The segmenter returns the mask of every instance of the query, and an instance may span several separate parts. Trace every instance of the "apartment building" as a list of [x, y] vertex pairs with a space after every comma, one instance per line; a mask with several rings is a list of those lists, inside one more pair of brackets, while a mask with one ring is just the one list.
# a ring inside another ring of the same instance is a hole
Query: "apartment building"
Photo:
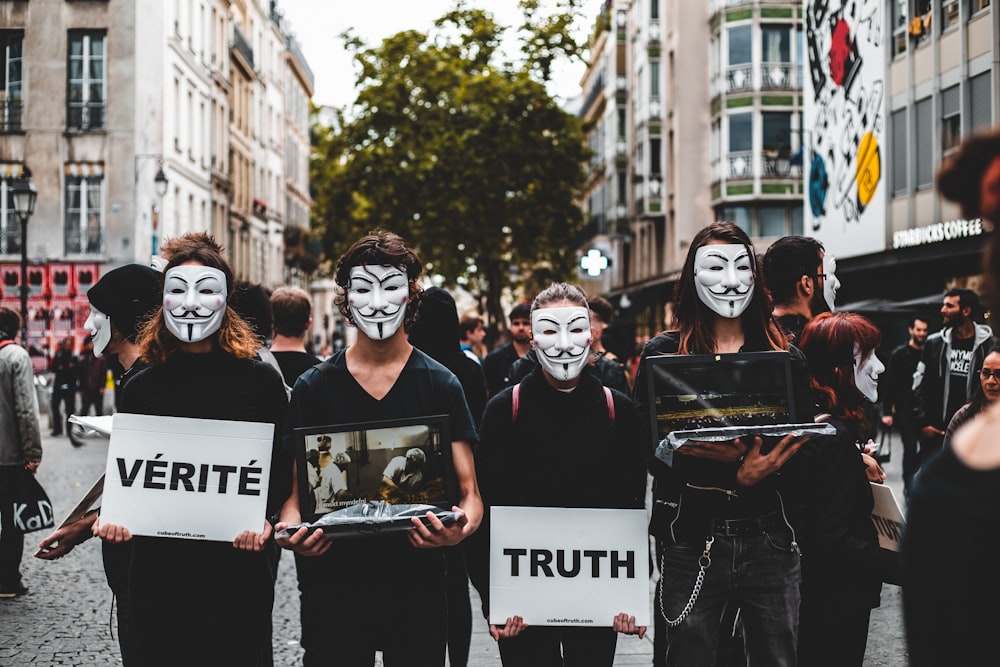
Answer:
[[[148, 262], [164, 239], [194, 230], [210, 230], [226, 246], [237, 275], [272, 286], [284, 281], [287, 191], [285, 111], [289, 32], [272, 0], [108, 0], [104, 2], [33, 0], [29, 2], [0, 2], [0, 179], [0, 298], [4, 304], [19, 309], [22, 244], [29, 261], [29, 340], [40, 349], [51, 349], [54, 341], [68, 334], [82, 339], [87, 311], [86, 291], [106, 269], [129, 262]], [[36, 209], [27, 226], [27, 244], [21, 243], [21, 225], [7, 198], [11, 183], [29, 173], [38, 192]], [[307, 142], [297, 146], [297, 155], [308, 156], [308, 121], [300, 114], [312, 92], [310, 74], [299, 81], [296, 136]], [[307, 170], [295, 172], [296, 224], [303, 225], [302, 207], [309, 209]], [[309, 71], [299, 51], [300, 70]]]

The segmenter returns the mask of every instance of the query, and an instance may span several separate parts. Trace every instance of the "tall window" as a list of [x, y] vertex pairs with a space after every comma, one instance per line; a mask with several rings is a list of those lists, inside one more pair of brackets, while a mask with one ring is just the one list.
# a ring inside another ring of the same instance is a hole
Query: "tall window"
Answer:
[[662, 141], [658, 138], [650, 138], [650, 174], [660, 174], [662, 171], [662, 159], [661, 161]]
[[984, 10], [990, 6], [991, 2], [990, 0], [970, 0], [970, 16], [980, 11]]
[[942, 153], [946, 154], [951, 150], [958, 146], [961, 139], [961, 119], [960, 96], [960, 86], [956, 85], [941, 92], [941, 97], [942, 122], [941, 126], [942, 134]]
[[791, 118], [792, 114], [788, 112], [762, 112], [762, 145], [765, 150], [775, 150], [782, 146], [790, 147], [791, 124]]
[[729, 29], [728, 33], [729, 43], [729, 65], [736, 65], [752, 63], [751, 45], [751, 26], [741, 26]]
[[970, 127], [973, 132], [991, 127], [993, 121], [992, 117], [991, 72], [987, 71], [969, 79], [971, 119]]
[[762, 45], [762, 61], [768, 63], [787, 63], [791, 62], [790, 30], [788, 26], [763, 26], [761, 29]]
[[898, 55], [905, 52], [907, 48], [908, 30], [909, 25], [908, 16], [909, 18], [908, 6], [909, 0], [892, 0], [891, 6], [892, 10], [893, 55]]
[[906, 193], [908, 187], [907, 168], [908, 168], [907, 109], [901, 109], [891, 113], [890, 121], [892, 166], [891, 177], [891, 188], [894, 195]]
[[653, 60], [649, 62], [650, 84], [650, 96], [657, 99], [660, 95], [660, 62], [657, 60]]
[[739, 152], [752, 150], [752, 115], [748, 113], [729, 115], [729, 152]]
[[932, 142], [933, 122], [931, 102], [930, 97], [917, 102], [915, 106], [916, 134], [916, 150], [915, 154], [916, 170], [916, 185], [918, 189], [931, 186], [933, 181], [933, 165]]
[[0, 179], [0, 254], [18, 254], [21, 250], [21, 231], [19, 219], [10, 205], [9, 192], [9, 181], [5, 179]]
[[0, 31], [0, 132], [18, 131], [22, 130], [23, 96], [22, 84], [23, 60], [23, 31]]
[[65, 248], [66, 254], [101, 254], [103, 250], [104, 233], [102, 205], [102, 176], [75, 176], [66, 174], [66, 201]]
[[70, 31], [69, 36], [68, 90], [67, 127], [72, 130], [88, 130], [103, 129], [105, 124], [106, 79], [105, 74], [105, 46], [106, 38], [104, 32], [86, 32]]
[[659, 20], [659, 0], [651, 0], [650, 5], [650, 18], [653, 20]]
[[941, 30], [944, 31], [950, 27], [957, 24], [959, 20], [959, 0], [941, 0]]

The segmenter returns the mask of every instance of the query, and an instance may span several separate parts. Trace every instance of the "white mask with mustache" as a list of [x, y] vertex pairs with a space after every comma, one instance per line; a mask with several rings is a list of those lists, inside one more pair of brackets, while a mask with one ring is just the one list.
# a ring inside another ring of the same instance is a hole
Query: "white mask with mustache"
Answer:
[[538, 361], [547, 372], [557, 380], [563, 381], [572, 380], [579, 376], [588, 361], [590, 349], [591, 337], [589, 310], [581, 305], [568, 307], [539, 308], [531, 313], [533, 344], [537, 352]]
[[388, 265], [363, 265], [353, 267], [350, 272], [347, 290], [348, 307], [358, 328], [369, 338], [375, 340], [384, 340], [393, 336], [400, 327], [405, 317], [407, 304], [409, 299], [409, 285], [406, 273], [401, 268]]
[[188, 264], [170, 268], [164, 276], [163, 315], [167, 329], [182, 342], [191, 343], [202, 341], [220, 329], [227, 307], [227, 286], [225, 274], [220, 269], [199, 265]]
[[695, 253], [694, 268], [694, 275], [696, 294], [703, 303], [720, 316], [731, 319], [739, 317], [746, 309], [753, 297], [755, 282], [752, 257], [744, 244], [710, 244], [698, 248]]
[[112, 332], [110, 319], [107, 315], [91, 305], [90, 309], [90, 313], [83, 327], [89, 331], [93, 339], [93, 352], [96, 357], [101, 357], [104, 350], [110, 341]]

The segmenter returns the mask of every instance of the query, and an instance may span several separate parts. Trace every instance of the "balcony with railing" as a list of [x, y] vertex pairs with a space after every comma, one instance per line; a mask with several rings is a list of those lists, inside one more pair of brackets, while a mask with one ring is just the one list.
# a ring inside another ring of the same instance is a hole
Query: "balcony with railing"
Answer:
[[761, 75], [761, 90], [775, 90], [802, 89], [802, 70], [800, 66], [789, 63], [762, 63], [760, 67]]
[[23, 130], [23, 102], [20, 98], [6, 99], [0, 96], [0, 132], [19, 132]]
[[726, 67], [726, 92], [730, 93], [746, 91], [750, 91], [754, 89], [754, 66], [750, 63]]
[[742, 9], [751, 7], [755, 5], [784, 5], [796, 7], [801, 3], [787, 0], [711, 0], [709, 7], [710, 15], [714, 15], [719, 12], [729, 9]]
[[[16, 222], [0, 229], [0, 255], [16, 255], [21, 253], [21, 235], [19, 226]], [[14, 215], [9, 216], [14, 219]]]
[[233, 30], [232, 48], [236, 50], [244, 59], [249, 67], [252, 69], [254, 68], [254, 56], [252, 47], [249, 41], [240, 28], [234, 22]]

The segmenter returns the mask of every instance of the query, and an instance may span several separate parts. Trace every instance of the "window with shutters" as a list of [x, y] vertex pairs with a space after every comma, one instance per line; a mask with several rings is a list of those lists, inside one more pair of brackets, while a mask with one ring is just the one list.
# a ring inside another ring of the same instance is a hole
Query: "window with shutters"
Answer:
[[993, 124], [991, 82], [991, 72], [987, 71], [969, 79], [970, 97], [970, 128], [972, 132], [989, 128]]
[[907, 168], [908, 160], [907, 149], [908, 145], [907, 138], [907, 109], [902, 109], [891, 113], [890, 128], [892, 143], [891, 147], [892, 157], [891, 186], [893, 194], [897, 195], [905, 193], [908, 189]]
[[916, 103], [915, 108], [915, 116], [916, 134], [915, 141], [916, 183], [917, 190], [933, 186], [933, 169], [932, 134], [933, 130], [932, 105], [932, 98], [927, 98]]

